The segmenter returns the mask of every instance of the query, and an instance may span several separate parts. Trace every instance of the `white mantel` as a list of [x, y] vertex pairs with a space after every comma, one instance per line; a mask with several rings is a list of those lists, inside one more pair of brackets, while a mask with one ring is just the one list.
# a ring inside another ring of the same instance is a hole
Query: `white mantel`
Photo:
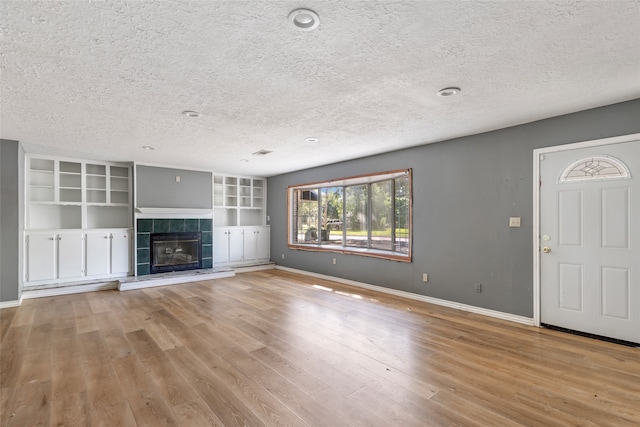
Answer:
[[174, 218], [179, 219], [213, 219], [213, 209], [183, 208], [161, 208], [135, 207], [135, 215], [137, 219], [170, 219]]

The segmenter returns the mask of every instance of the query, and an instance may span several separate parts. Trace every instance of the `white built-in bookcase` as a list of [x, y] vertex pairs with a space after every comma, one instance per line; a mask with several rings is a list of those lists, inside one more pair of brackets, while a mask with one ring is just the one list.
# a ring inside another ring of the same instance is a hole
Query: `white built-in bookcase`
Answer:
[[62, 159], [37, 156], [29, 156], [27, 171], [27, 212], [25, 228], [29, 230], [64, 229], [127, 228], [131, 227], [130, 195], [131, 191], [131, 165], [124, 163], [118, 163]]
[[214, 201], [214, 225], [218, 227], [241, 226], [258, 226], [266, 224], [266, 180], [258, 178], [218, 175], [214, 175], [213, 191]]

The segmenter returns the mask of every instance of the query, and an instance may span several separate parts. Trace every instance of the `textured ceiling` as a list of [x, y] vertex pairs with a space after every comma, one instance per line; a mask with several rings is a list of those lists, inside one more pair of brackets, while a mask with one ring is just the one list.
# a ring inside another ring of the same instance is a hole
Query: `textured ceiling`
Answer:
[[[494, 1], [362, 1], [12, 1], [0, 2], [1, 44], [1, 138], [20, 140], [27, 151], [80, 158], [138, 162], [238, 174], [266, 176], [500, 128], [640, 97], [640, 3], [636, 1]], [[302, 32], [287, 21], [290, 10], [306, 6], [319, 14], [322, 24], [313, 32]], [[435, 92], [447, 86], [461, 86], [462, 92], [455, 97], [439, 98]], [[203, 115], [195, 119], [181, 115], [182, 110], [196, 110]], [[274, 152], [262, 157], [251, 155], [262, 148]], [[320, 138], [318, 143], [304, 142], [308, 136]], [[142, 150], [145, 145], [156, 147], [155, 151]]]

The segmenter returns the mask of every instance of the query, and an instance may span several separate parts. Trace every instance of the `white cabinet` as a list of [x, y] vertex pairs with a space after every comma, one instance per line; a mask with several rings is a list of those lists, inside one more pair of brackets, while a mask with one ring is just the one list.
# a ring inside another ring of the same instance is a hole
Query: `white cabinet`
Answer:
[[83, 276], [83, 234], [79, 232], [63, 232], [59, 233], [29, 234], [26, 238], [27, 265], [25, 278], [27, 282], [37, 282], [45, 280], [53, 280], [74, 278]]
[[99, 278], [122, 276], [130, 273], [130, 230], [105, 230], [84, 232], [84, 230], [62, 230], [55, 232], [27, 232], [25, 243], [26, 266], [25, 275], [25, 287], [40, 285], [45, 281], [52, 283], [62, 283], [72, 281], [79, 281], [86, 277]]
[[270, 248], [269, 233], [269, 227], [253, 227], [244, 229], [244, 253], [243, 258], [245, 261], [254, 260], [262, 260], [269, 259]]
[[131, 165], [124, 163], [64, 159], [37, 155], [26, 155], [26, 195], [25, 236], [25, 286], [42, 285], [44, 280], [52, 283], [77, 282], [88, 276], [94, 279], [130, 274], [130, 244], [131, 210], [130, 206], [131, 192]]
[[115, 231], [111, 233], [111, 274], [127, 275], [130, 271], [130, 236], [129, 231]]
[[215, 228], [213, 236], [214, 240], [213, 244], [214, 258], [214, 263], [218, 264], [242, 261], [243, 259], [243, 229], [239, 228]]
[[130, 272], [130, 239], [128, 230], [116, 230], [110, 231], [94, 231], [87, 233], [86, 242], [86, 276], [92, 276], [125, 275]]
[[261, 226], [259, 227], [218, 227], [214, 229], [213, 238], [214, 264], [218, 265], [225, 264], [237, 265], [244, 264], [250, 264], [256, 261], [264, 261], [269, 259], [270, 245], [269, 236], [270, 226]]
[[87, 234], [86, 245], [86, 268], [87, 276], [103, 276], [109, 274], [109, 233], [102, 232], [100, 233], [93, 233]]
[[56, 257], [55, 251], [56, 243], [55, 239], [57, 235], [53, 234], [45, 235], [35, 235], [27, 236], [26, 244], [27, 252], [27, 258], [26, 281], [37, 281], [50, 279], [54, 279], [56, 275], [55, 271]]
[[58, 279], [66, 279], [79, 277], [83, 275], [83, 259], [82, 255], [83, 243], [83, 234], [76, 232], [66, 232], [58, 234], [57, 242], [58, 246], [57, 259], [58, 257]]

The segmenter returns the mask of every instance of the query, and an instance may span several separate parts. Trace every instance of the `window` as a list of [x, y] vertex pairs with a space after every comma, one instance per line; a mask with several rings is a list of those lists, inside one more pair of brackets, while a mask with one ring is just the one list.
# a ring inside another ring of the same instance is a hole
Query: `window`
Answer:
[[339, 179], [325, 182], [288, 187], [289, 215], [289, 247], [296, 249], [349, 253], [411, 262], [411, 169]]
[[566, 167], [560, 175], [559, 182], [564, 183], [578, 181], [612, 179], [626, 179], [630, 178], [629, 170], [623, 162], [615, 158], [607, 156], [595, 156], [578, 160]]

